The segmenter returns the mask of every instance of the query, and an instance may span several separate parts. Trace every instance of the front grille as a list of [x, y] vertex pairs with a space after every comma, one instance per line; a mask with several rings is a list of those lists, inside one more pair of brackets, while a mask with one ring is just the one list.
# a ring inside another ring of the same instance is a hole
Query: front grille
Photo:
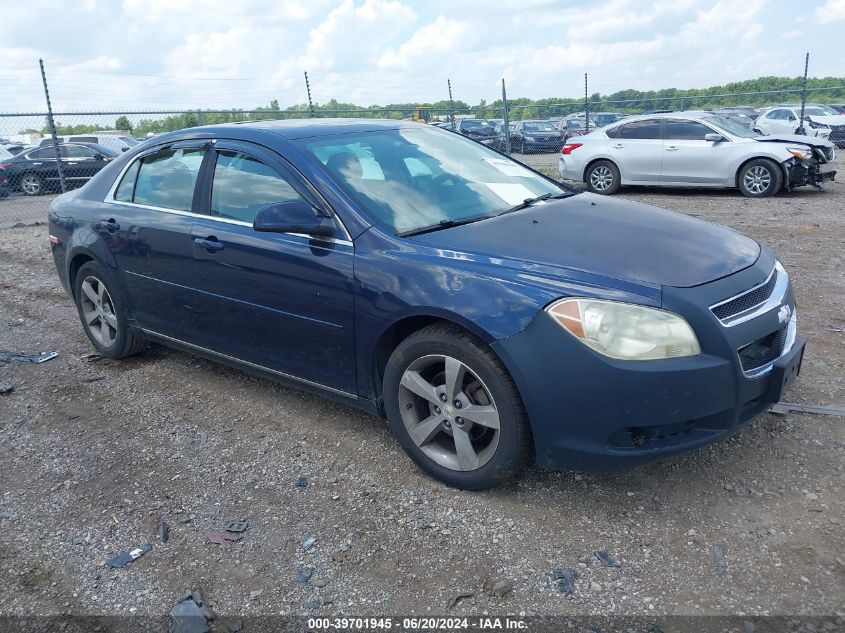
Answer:
[[777, 359], [783, 351], [785, 343], [787, 339], [788, 327], [785, 325], [777, 331], [763, 337], [744, 347], [739, 349], [739, 357], [744, 373], [752, 372], [765, 366]]
[[778, 277], [778, 272], [775, 268], [768, 280], [762, 285], [719, 305], [713, 307], [712, 310], [716, 317], [723, 321], [741, 313], [745, 312], [765, 302], [771, 295], [776, 285]]

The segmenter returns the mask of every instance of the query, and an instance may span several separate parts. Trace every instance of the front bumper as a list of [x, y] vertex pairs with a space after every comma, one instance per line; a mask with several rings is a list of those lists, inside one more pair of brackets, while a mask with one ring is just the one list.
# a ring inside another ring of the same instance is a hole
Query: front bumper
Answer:
[[790, 192], [793, 188], [808, 185], [815, 186], [819, 186], [824, 183], [835, 179], [836, 171], [833, 162], [823, 162], [813, 159], [811, 160], [791, 160], [784, 163], [785, 183], [784, 188]]
[[[742, 346], [781, 327], [777, 309], [735, 327], [724, 327], [706, 306], [695, 318], [687, 317], [699, 337], [703, 353], [694, 357], [653, 361], [617, 361], [592, 351], [567, 333], [542, 311], [523, 332], [492, 344], [507, 365], [521, 393], [532, 426], [538, 462], [547, 468], [602, 472], [643, 464], [708, 444], [731, 433], [777, 402], [799, 373], [806, 341], [797, 335], [766, 372], [750, 379], [744, 372], [737, 352]], [[709, 306], [720, 293], [681, 288], [665, 308], [689, 316], [689, 300]], [[787, 288], [783, 303], [795, 310], [791, 288]], [[745, 272], [736, 274], [750, 280], [752, 274]], [[731, 284], [714, 282], [724, 289]]]

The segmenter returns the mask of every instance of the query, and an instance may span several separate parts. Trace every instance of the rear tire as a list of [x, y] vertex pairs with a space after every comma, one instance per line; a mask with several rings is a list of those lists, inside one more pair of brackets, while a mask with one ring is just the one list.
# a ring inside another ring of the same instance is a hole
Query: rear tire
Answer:
[[411, 335], [397, 346], [387, 363], [383, 386], [384, 403], [389, 423], [400, 444], [416, 464], [428, 474], [450, 486], [468, 490], [482, 490], [496, 486], [519, 474], [531, 454], [532, 440], [526, 412], [515, 384], [501, 361], [483, 341], [454, 325], [443, 323], [430, 326]]
[[615, 193], [619, 190], [621, 183], [621, 176], [618, 168], [613, 162], [606, 160], [599, 160], [589, 166], [585, 174], [585, 182], [589, 191], [597, 194], [606, 195], [611, 195]]
[[40, 195], [44, 190], [44, 182], [42, 178], [36, 174], [30, 173], [22, 175], [20, 182], [20, 189], [25, 195], [32, 196]]
[[74, 287], [74, 297], [85, 333], [98, 352], [104, 356], [116, 359], [124, 358], [141, 352], [148, 343], [135, 329], [128, 325], [128, 310], [114, 278], [105, 266], [95, 261], [89, 261], [81, 266], [76, 275]]
[[783, 187], [783, 174], [780, 166], [772, 160], [766, 159], [754, 159], [745, 164], [740, 170], [737, 177], [737, 184], [743, 195], [750, 198], [760, 198], [774, 196]]

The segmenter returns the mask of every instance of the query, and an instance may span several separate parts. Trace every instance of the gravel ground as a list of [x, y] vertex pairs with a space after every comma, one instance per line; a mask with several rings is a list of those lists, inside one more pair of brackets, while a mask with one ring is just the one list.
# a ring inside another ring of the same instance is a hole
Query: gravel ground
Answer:
[[[43, 364], [0, 364], [0, 380], [15, 387], [0, 399], [0, 614], [166, 614], [184, 589], [200, 582], [217, 614], [648, 614], [827, 615], [845, 610], [845, 434], [841, 418], [806, 414], [764, 415], [724, 442], [661, 463], [617, 474], [594, 476], [530, 469], [509, 486], [481, 494], [447, 489], [416, 470], [381, 421], [350, 408], [158, 346], [119, 363], [90, 357], [92, 350], [54, 272], [44, 225], [0, 230], [0, 349], [59, 351], [59, 357]], [[787, 399], [808, 404], [844, 402], [845, 324], [845, 184], [834, 183], [824, 193], [808, 189], [766, 200], [747, 200], [736, 192], [627, 190], [621, 196], [730, 225], [774, 248], [792, 274], [799, 307], [799, 330], [809, 340], [803, 370]], [[227, 549], [207, 542], [202, 530], [221, 530], [234, 518], [250, 522], [242, 540]], [[153, 550], [121, 570], [106, 567], [106, 557], [151, 542]], [[557, 568], [579, 571], [572, 594], [562, 593], [550, 576]], [[605, 567], [592, 552], [607, 549], [622, 566]], [[169, 542], [162, 545], [157, 532], [161, 519], [171, 526]]]

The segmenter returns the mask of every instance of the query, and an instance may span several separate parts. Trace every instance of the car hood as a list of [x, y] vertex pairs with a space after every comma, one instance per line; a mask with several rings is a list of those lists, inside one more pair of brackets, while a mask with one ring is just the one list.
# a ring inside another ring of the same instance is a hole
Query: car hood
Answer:
[[819, 123], [831, 126], [838, 126], [845, 125], [845, 115], [830, 115], [824, 116], [808, 115], [807, 118], [809, 118], [813, 121]]
[[755, 241], [728, 228], [648, 205], [584, 193], [565, 199], [555, 200], [502, 216], [417, 236], [412, 239], [438, 249], [489, 256], [506, 266], [518, 268], [522, 265], [536, 273], [538, 265], [586, 272], [635, 283], [679, 287], [691, 287], [719, 279], [748, 267], [757, 260], [761, 249]]
[[813, 147], [828, 148], [833, 148], [834, 144], [828, 140], [816, 137], [810, 137], [802, 135], [786, 134], [772, 134], [774, 135], [755, 136], [754, 140], [762, 142], [774, 142], [794, 144], [797, 143]]

